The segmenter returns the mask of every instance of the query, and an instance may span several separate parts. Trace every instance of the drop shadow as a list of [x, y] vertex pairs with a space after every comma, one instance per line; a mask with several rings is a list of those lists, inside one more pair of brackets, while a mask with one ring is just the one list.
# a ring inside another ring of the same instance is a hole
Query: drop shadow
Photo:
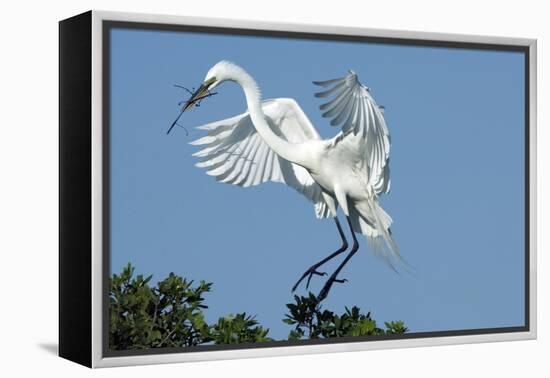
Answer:
[[49, 353], [57, 356], [59, 351], [58, 344], [56, 343], [40, 343], [39, 342], [38, 347], [45, 351]]

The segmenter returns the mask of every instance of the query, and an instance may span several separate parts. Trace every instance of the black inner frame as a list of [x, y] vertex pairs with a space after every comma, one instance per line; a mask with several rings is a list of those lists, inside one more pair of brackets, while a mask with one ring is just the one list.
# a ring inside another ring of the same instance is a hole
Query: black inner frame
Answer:
[[[295, 346], [406, 339], [525, 332], [530, 331], [530, 242], [529, 238], [530, 220], [530, 158], [529, 153], [530, 129], [530, 65], [529, 46], [470, 42], [435, 41], [424, 39], [377, 37], [318, 33], [260, 30], [235, 28], [183, 25], [119, 21], [102, 21], [102, 28], [102, 104], [103, 108], [102, 121], [103, 134], [102, 149], [103, 158], [102, 175], [103, 214], [102, 225], [103, 236], [102, 247], [103, 254], [102, 309], [102, 349], [103, 357], [112, 357], [159, 354], [259, 348], [271, 348]], [[173, 348], [155, 348], [135, 350], [110, 350], [109, 343], [110, 231], [110, 79], [110, 31], [117, 28], [160, 31], [239, 35], [296, 39], [337, 41], [398, 45], [501, 51], [522, 52], [524, 56], [524, 83], [525, 87], [524, 120], [524, 170], [525, 174], [524, 223], [525, 256], [524, 263], [524, 299], [524, 316], [525, 324], [521, 326], [409, 333], [396, 335], [344, 337], [327, 339], [304, 340], [222, 345], [207, 345]]]

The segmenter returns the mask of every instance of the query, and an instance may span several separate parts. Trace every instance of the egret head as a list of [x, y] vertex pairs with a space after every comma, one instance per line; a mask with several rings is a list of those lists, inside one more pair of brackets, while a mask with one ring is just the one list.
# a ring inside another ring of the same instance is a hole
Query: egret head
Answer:
[[203, 84], [210, 83], [209, 91], [220, 84], [225, 81], [238, 81], [246, 79], [249, 75], [239, 66], [231, 62], [226, 60], [222, 60], [214, 65], [210, 69], [206, 75]]
[[213, 66], [207, 73], [203, 82], [197, 90], [193, 94], [191, 98], [185, 106], [184, 111], [190, 108], [198, 101], [211, 93], [211, 91], [224, 81], [233, 81], [244, 80], [249, 76], [242, 68], [231, 62], [223, 60]]

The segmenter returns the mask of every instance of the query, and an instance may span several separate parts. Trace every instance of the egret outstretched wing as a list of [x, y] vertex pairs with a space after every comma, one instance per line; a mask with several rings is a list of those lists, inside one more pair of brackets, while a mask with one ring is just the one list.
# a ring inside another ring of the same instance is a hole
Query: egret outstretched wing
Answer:
[[[257, 132], [248, 113], [246, 112], [237, 116], [197, 127], [207, 131], [207, 135], [190, 143], [205, 147], [192, 155], [201, 158], [196, 165], [207, 170], [207, 174], [213, 176], [219, 181], [245, 187], [257, 185], [269, 181], [283, 183], [293, 188], [315, 204], [316, 217], [322, 218], [330, 216], [329, 210], [321, 195], [321, 188], [313, 179], [307, 170], [278, 156], [264, 141]], [[280, 98], [262, 101], [262, 107], [266, 120], [274, 133], [292, 143], [298, 143], [314, 139], [319, 140], [320, 136], [300, 107], [294, 100]]]
[[320, 109], [324, 111], [322, 116], [331, 119], [331, 126], [341, 125], [342, 131], [340, 136], [344, 137], [352, 133], [360, 138], [357, 140], [359, 152], [365, 159], [369, 183], [377, 194], [389, 192], [390, 186], [389, 160], [390, 144], [390, 136], [383, 115], [383, 107], [378, 106], [369, 92], [369, 88], [359, 82], [357, 74], [350, 70], [346, 77], [326, 81], [314, 82], [314, 84], [328, 89], [314, 95], [321, 98], [331, 97], [331, 100], [321, 105]]

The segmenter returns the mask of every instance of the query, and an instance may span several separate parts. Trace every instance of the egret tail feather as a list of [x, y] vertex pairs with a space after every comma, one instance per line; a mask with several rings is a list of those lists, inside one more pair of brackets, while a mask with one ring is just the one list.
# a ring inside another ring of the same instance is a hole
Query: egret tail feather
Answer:
[[404, 267], [408, 270], [413, 269], [410, 265], [401, 255], [397, 244], [392, 235], [390, 227], [393, 221], [392, 219], [379, 204], [377, 199], [373, 197], [355, 204], [350, 211], [350, 218], [355, 232], [364, 234], [374, 254], [388, 264], [391, 269], [398, 273], [398, 267]]

